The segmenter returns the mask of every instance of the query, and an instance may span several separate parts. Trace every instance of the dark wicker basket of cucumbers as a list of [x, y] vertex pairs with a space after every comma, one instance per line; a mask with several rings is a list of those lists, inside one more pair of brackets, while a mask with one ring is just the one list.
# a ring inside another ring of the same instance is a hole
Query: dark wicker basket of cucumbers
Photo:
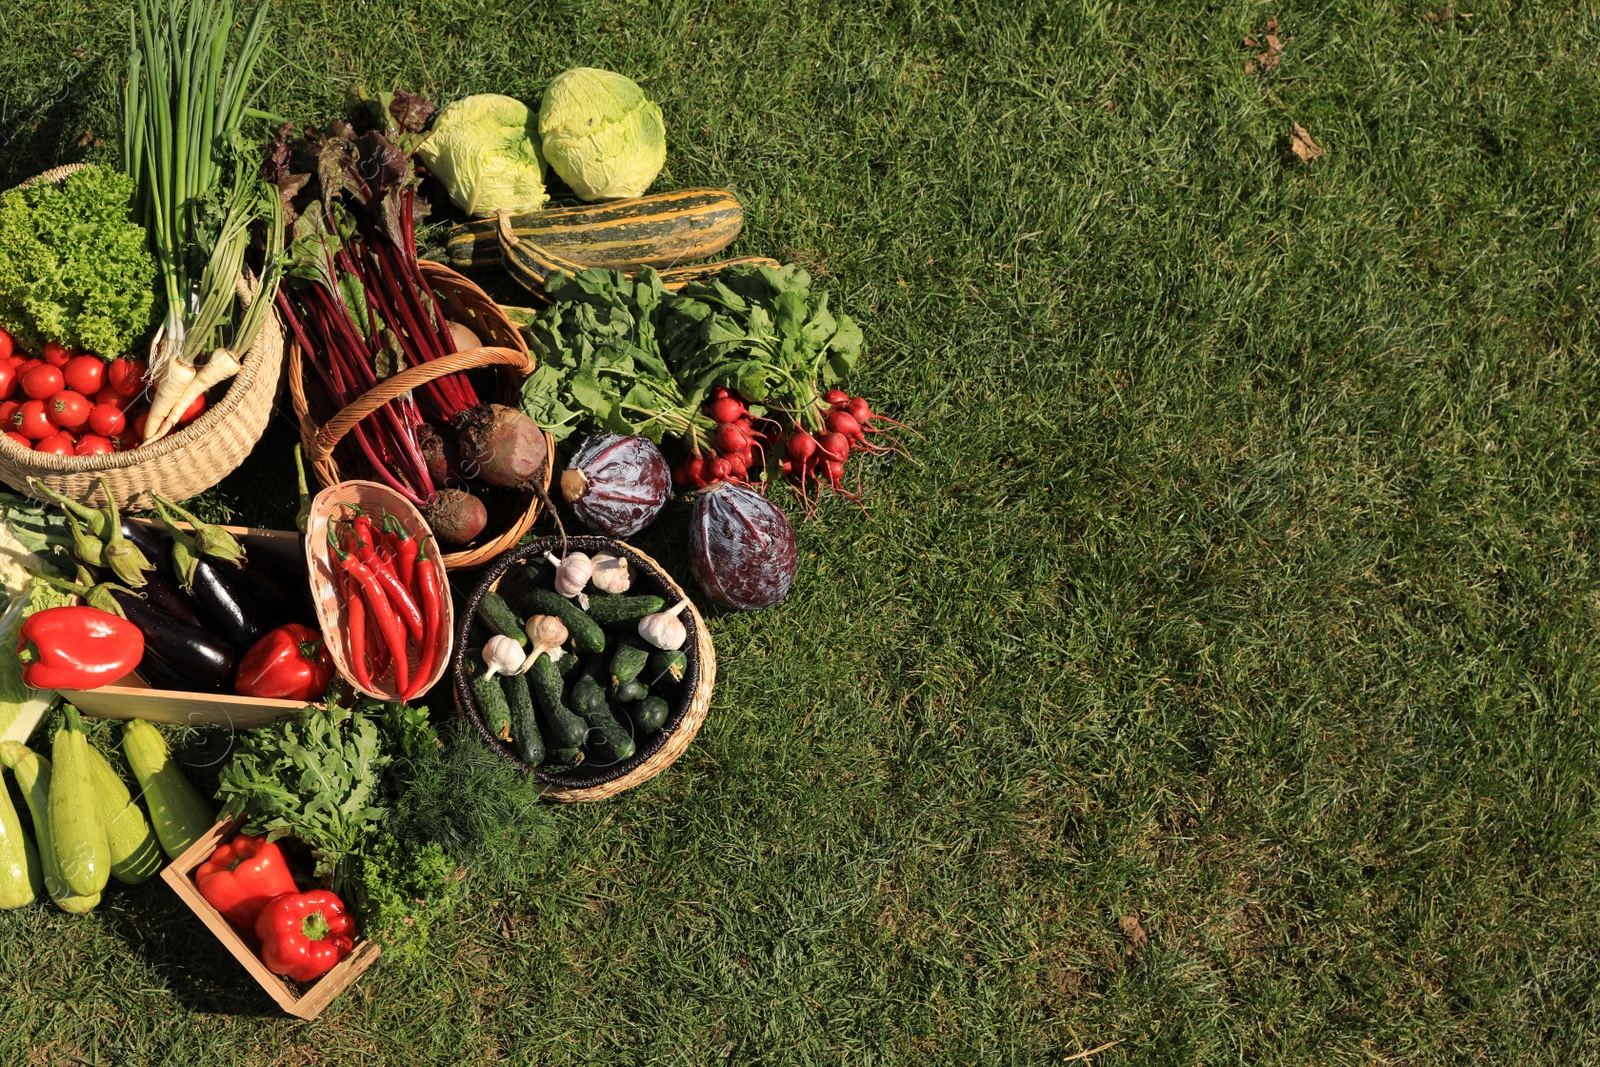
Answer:
[[677, 759], [699, 729], [710, 701], [716, 660], [706, 624], [684, 592], [653, 559], [623, 542], [600, 536], [568, 537], [564, 556], [560, 537], [544, 538], [515, 549], [491, 562], [459, 612], [452, 670], [456, 705], [495, 752], [547, 784], [545, 796], [562, 801], [600, 800], [652, 778]]

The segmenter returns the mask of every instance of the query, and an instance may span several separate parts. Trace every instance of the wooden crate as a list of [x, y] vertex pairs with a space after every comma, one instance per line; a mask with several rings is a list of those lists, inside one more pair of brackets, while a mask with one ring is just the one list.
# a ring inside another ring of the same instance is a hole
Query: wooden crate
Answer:
[[287, 1013], [306, 1020], [315, 1019], [381, 955], [381, 946], [374, 941], [358, 939], [351, 954], [302, 992], [295, 986], [267, 969], [251, 948], [226, 920], [200, 893], [191, 873], [238, 829], [243, 819], [220, 822], [162, 870], [162, 878], [260, 985]]
[[[292, 715], [305, 706], [305, 702], [240, 696], [231, 694], [203, 693], [152, 689], [134, 674], [111, 685], [85, 691], [61, 690], [61, 697], [79, 708], [84, 715], [112, 719], [136, 719], [169, 724], [226, 726], [241, 729], [254, 728]], [[299, 533], [226, 526], [252, 553], [259, 552], [290, 565], [304, 565]], [[133, 519], [143, 525], [158, 525], [148, 520]]]

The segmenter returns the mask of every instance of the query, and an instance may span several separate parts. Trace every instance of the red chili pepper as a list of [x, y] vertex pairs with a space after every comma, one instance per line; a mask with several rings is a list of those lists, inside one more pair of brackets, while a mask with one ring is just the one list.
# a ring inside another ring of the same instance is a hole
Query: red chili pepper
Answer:
[[239, 661], [234, 688], [240, 695], [293, 700], [315, 700], [325, 693], [334, 673], [333, 663], [320, 632], [297, 622], [279, 627], [262, 636]]
[[247, 934], [253, 934], [258, 915], [274, 898], [297, 891], [288, 863], [277, 844], [267, 842], [264, 836], [239, 835], [219, 846], [194, 873], [195, 883], [203, 898], [213, 905], [234, 927]]
[[422, 604], [423, 618], [426, 624], [420, 659], [412, 688], [403, 697], [408, 700], [418, 696], [433, 672], [438, 652], [438, 633], [443, 621], [441, 610], [439, 589], [432, 561], [425, 556], [416, 560], [415, 574], [418, 594], [417, 598]]
[[420, 550], [419, 542], [398, 518], [388, 514], [385, 519], [385, 531], [388, 536], [393, 538], [395, 550], [395, 563], [397, 574], [408, 589], [415, 589], [415, 566]]
[[354, 578], [366, 599], [367, 606], [377, 623], [394, 665], [394, 689], [402, 694], [406, 691], [409, 681], [406, 647], [406, 630], [385, 595], [383, 587], [371, 568], [354, 554], [341, 553], [337, 554], [341, 564]]
[[363, 513], [354, 519], [353, 527], [358, 555], [363, 563], [370, 563], [376, 554], [376, 544], [370, 518]]
[[420, 643], [423, 636], [423, 617], [415, 600], [400, 580], [389, 561], [380, 556], [367, 563], [380, 583], [390, 604], [404, 623], [411, 639]]
[[333, 892], [318, 889], [303, 893], [290, 893], [274, 899], [261, 911], [254, 928], [262, 944], [261, 959], [270, 971], [304, 982], [313, 981], [330, 970], [353, 950], [354, 924], [342, 901]]
[[365, 690], [373, 690], [371, 674], [367, 665], [367, 625], [365, 604], [355, 587], [353, 579], [342, 569], [336, 570], [339, 594], [345, 606], [347, 617], [346, 630], [349, 665], [358, 685]]
[[51, 608], [34, 613], [23, 622], [18, 634], [17, 657], [26, 666], [22, 677], [29, 687], [46, 690], [91, 689], [110, 684], [135, 669], [143, 657], [145, 644], [142, 632], [126, 620], [97, 608], [82, 605]]

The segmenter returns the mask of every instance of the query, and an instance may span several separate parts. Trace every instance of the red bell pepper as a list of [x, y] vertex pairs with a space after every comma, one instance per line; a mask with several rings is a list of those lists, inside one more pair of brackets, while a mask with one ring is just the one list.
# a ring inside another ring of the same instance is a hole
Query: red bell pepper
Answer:
[[42, 610], [28, 617], [20, 627], [17, 656], [25, 666], [23, 680], [31, 688], [47, 690], [97, 688], [113, 682], [137, 668], [144, 654], [144, 635], [131, 623], [111, 613], [90, 606], [67, 606]]
[[290, 623], [268, 632], [240, 660], [236, 673], [235, 688], [240, 695], [289, 700], [314, 700], [324, 695], [334, 675], [334, 666], [331, 654], [318, 631], [300, 624]]
[[239, 834], [218, 847], [195, 872], [194, 878], [202, 897], [210, 903], [238, 930], [251, 935], [261, 911], [275, 898], [298, 891], [287, 862], [276, 843], [270, 843], [264, 837]]
[[257, 918], [255, 931], [262, 944], [261, 959], [270, 971], [304, 982], [313, 981], [331, 969], [352, 951], [354, 924], [341, 899], [331, 892], [321, 889], [281, 896], [270, 902]]

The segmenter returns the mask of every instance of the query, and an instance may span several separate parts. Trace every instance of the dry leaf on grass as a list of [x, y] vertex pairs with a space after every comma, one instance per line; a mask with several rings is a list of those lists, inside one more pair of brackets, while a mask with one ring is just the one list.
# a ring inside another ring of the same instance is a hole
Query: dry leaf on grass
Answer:
[[1139, 915], [1131, 914], [1121, 917], [1118, 921], [1119, 928], [1129, 942], [1128, 953], [1130, 955], [1146, 946], [1148, 942], [1148, 937], [1142, 926]]
[[1309, 165], [1314, 160], [1324, 155], [1324, 150], [1316, 144], [1309, 133], [1303, 126], [1296, 122], [1292, 124], [1292, 130], [1291, 147], [1294, 153], [1300, 160]]
[[1247, 36], [1242, 40], [1245, 47], [1255, 50], [1261, 50], [1259, 54], [1246, 61], [1245, 70], [1246, 74], [1275, 71], [1280, 64], [1284, 43], [1277, 34], [1278, 20], [1274, 15], [1268, 21], [1260, 39], [1253, 36]]

